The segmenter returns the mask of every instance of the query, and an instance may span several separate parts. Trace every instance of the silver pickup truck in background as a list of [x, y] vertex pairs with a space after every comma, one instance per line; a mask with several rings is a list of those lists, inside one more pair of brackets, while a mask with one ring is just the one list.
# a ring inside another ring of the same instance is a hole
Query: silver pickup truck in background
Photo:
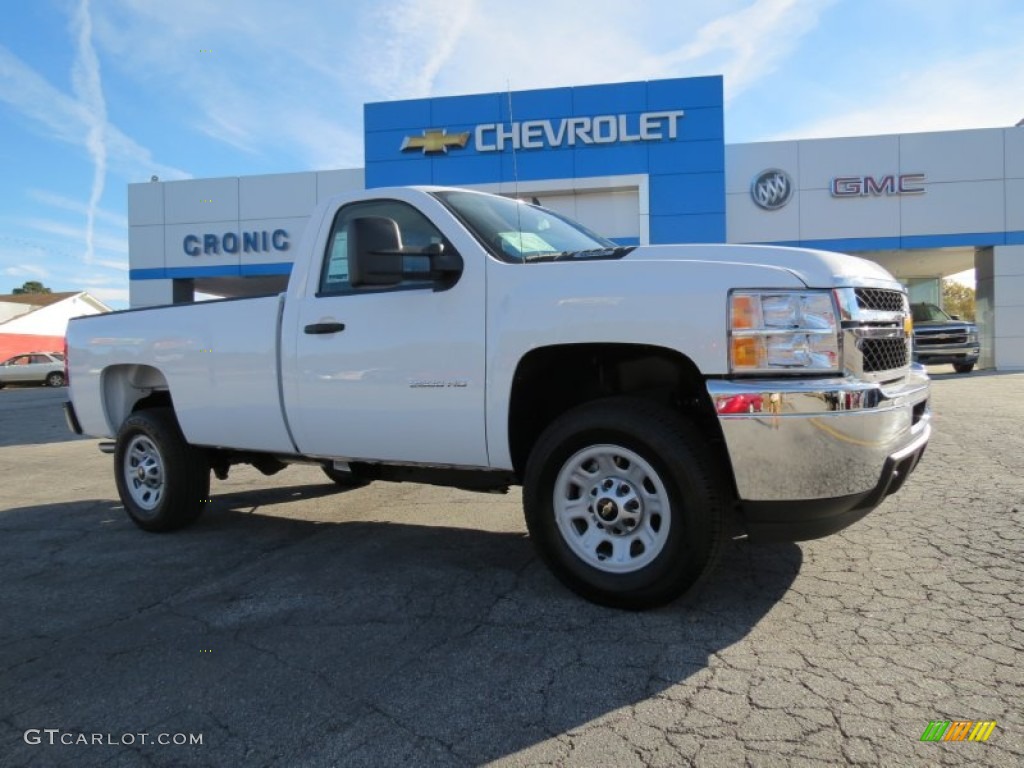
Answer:
[[923, 365], [952, 364], [957, 373], [969, 373], [977, 363], [980, 353], [978, 329], [975, 324], [961, 320], [958, 316], [950, 315], [933, 303], [915, 303], [910, 306], [914, 325], [913, 336], [913, 352], [914, 360]]

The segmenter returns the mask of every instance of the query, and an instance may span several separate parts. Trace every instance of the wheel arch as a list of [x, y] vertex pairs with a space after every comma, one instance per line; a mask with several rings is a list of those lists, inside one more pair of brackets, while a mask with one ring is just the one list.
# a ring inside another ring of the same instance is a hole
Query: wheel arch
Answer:
[[543, 430], [561, 415], [575, 407], [594, 400], [617, 396], [637, 397], [653, 401], [685, 413], [700, 428], [712, 450], [717, 451], [731, 481], [731, 465], [712, 402], [705, 388], [703, 375], [691, 359], [678, 351], [660, 346], [617, 343], [554, 344], [532, 350], [520, 360], [513, 378], [509, 402], [508, 427], [509, 449], [516, 475], [522, 477], [530, 452]]
[[173, 407], [167, 380], [160, 370], [151, 366], [139, 364], [111, 365], [103, 370], [100, 383], [105, 416], [112, 435], [116, 434], [123, 422], [133, 413], [146, 408], [165, 406]]

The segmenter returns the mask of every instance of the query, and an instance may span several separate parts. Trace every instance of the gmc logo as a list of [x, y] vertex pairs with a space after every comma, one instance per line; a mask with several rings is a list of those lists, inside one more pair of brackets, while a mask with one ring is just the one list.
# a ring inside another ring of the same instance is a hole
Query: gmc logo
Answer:
[[836, 177], [832, 178], [830, 191], [833, 197], [877, 196], [885, 195], [922, 194], [926, 191], [922, 185], [925, 180], [925, 174], [921, 173], [890, 175], [879, 177], [868, 176]]

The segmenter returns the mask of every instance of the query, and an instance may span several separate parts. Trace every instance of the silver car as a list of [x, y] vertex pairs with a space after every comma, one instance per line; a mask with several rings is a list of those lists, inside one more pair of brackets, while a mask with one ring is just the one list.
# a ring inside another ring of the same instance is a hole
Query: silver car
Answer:
[[35, 352], [17, 355], [0, 364], [0, 388], [8, 384], [21, 383], [40, 383], [54, 387], [59, 387], [65, 385], [64, 362], [64, 356], [58, 353]]

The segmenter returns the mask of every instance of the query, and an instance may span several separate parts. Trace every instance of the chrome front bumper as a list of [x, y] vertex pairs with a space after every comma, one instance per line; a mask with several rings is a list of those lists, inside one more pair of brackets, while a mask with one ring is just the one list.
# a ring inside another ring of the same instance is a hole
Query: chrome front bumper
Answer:
[[[923, 366], [913, 364], [905, 376], [889, 385], [850, 378], [814, 380], [708, 380], [707, 387], [718, 416], [731, 461], [740, 505], [749, 518], [766, 517], [781, 524], [786, 517], [799, 521], [815, 517], [815, 509], [834, 517], [857, 510], [861, 513], [826, 531], [837, 530], [870, 510], [899, 486], [918, 461], [930, 435], [929, 380]], [[812, 524], [806, 535], [798, 533], [785, 538], [810, 538], [825, 533], [814, 533]], [[803, 501], [807, 511], [799, 511]]]

